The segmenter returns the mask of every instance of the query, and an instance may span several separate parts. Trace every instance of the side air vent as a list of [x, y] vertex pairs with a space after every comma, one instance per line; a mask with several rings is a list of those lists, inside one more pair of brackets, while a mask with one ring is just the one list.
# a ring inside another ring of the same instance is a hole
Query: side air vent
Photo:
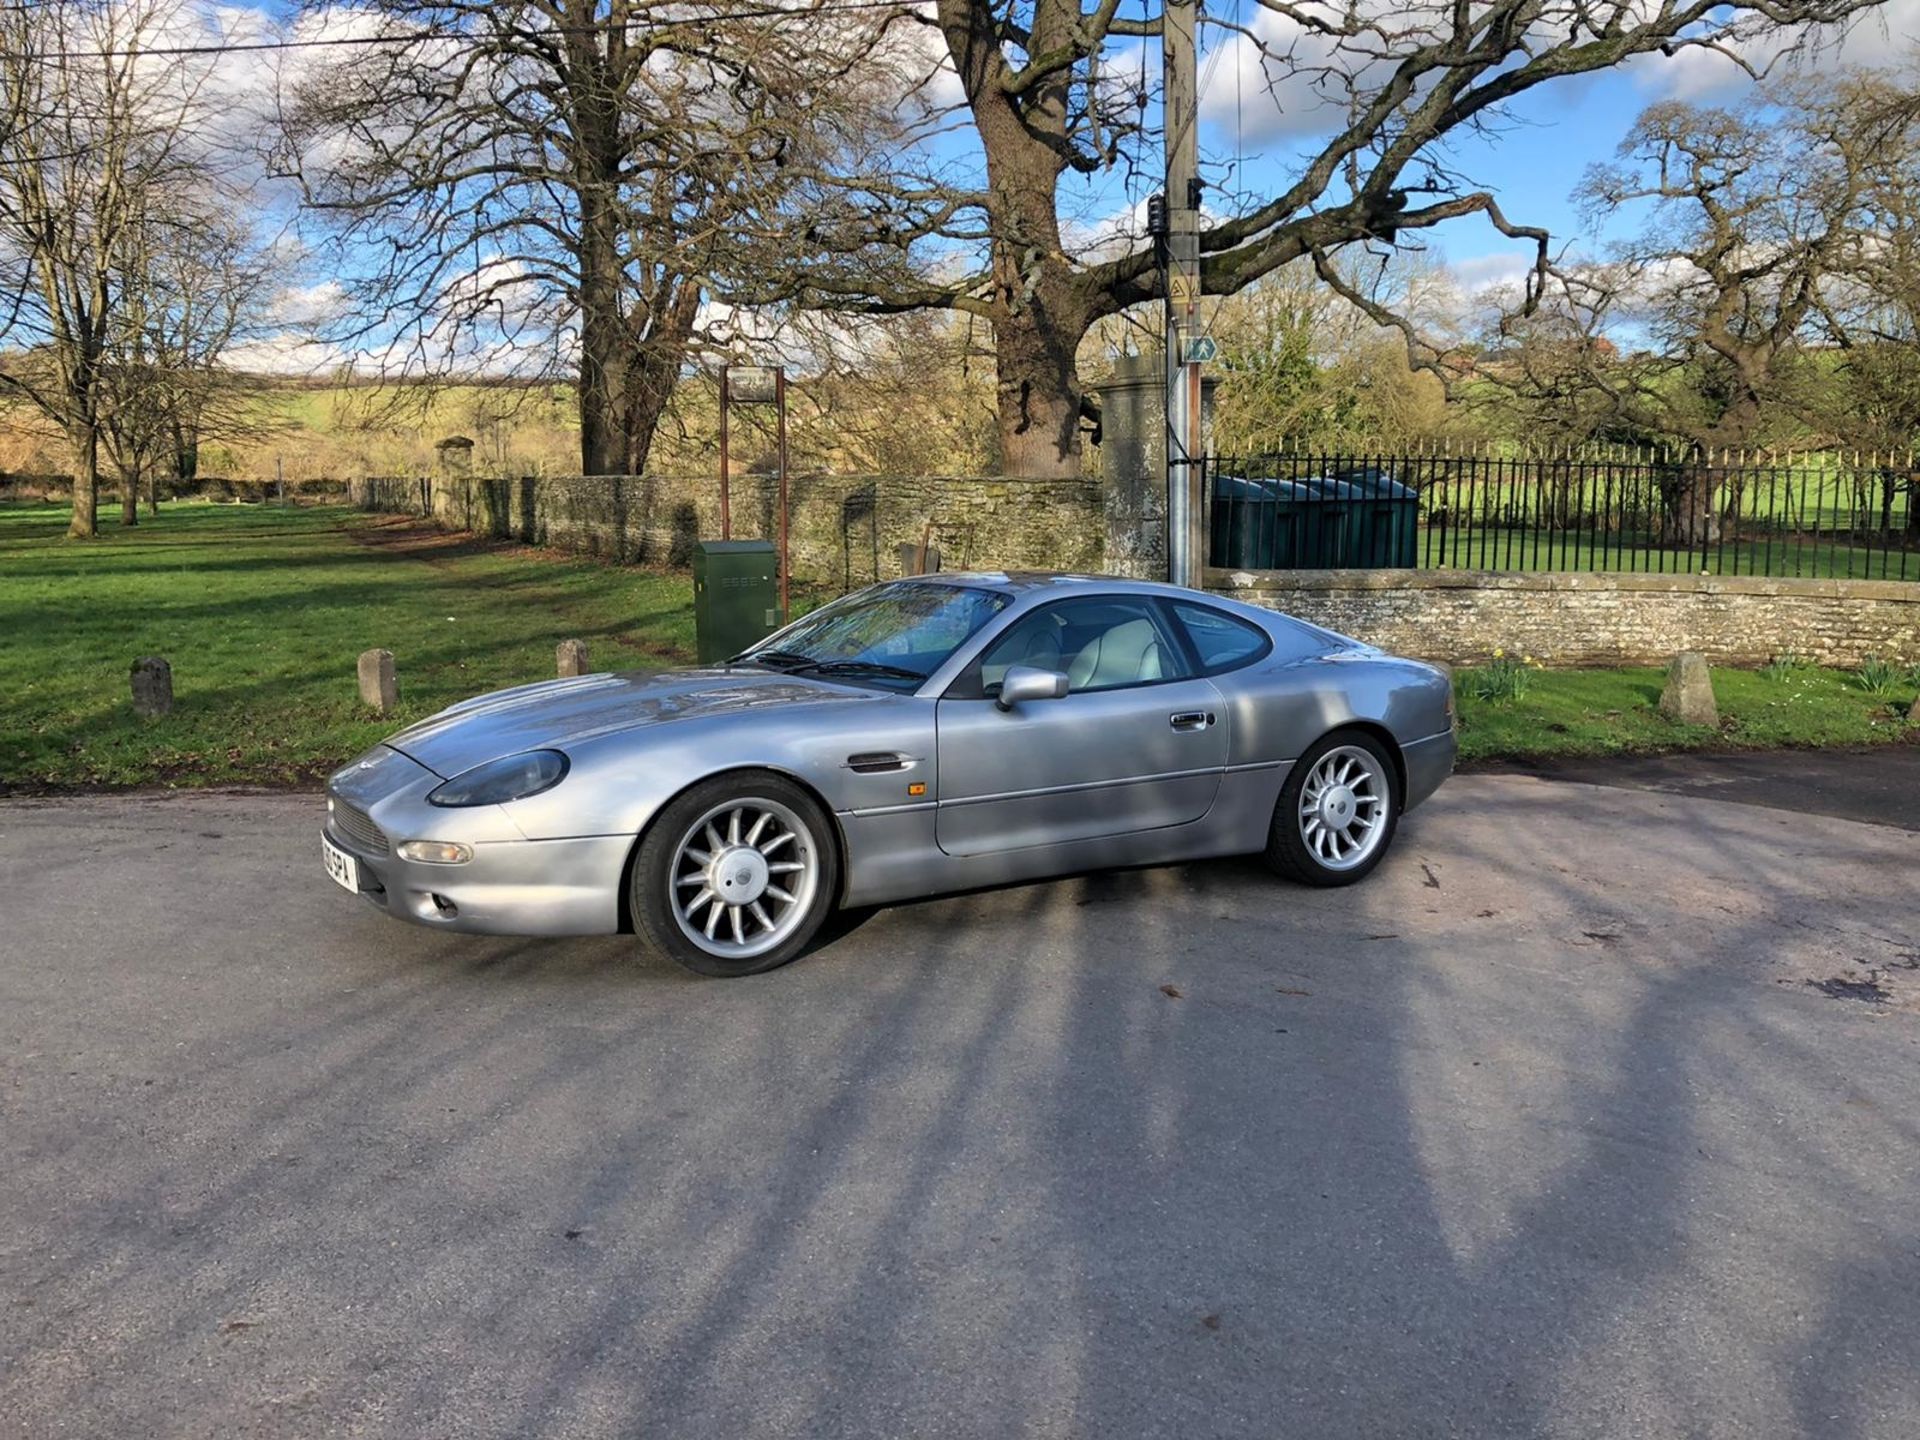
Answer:
[[896, 752], [863, 752], [850, 755], [847, 760], [847, 767], [859, 774], [869, 774], [893, 772], [906, 769], [913, 762]]

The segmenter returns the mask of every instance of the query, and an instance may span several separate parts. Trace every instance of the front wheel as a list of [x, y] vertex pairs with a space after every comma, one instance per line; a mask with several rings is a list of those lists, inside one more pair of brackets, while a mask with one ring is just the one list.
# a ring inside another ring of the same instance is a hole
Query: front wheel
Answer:
[[1283, 786], [1272, 822], [1265, 857], [1270, 867], [1285, 877], [1314, 886], [1331, 887], [1354, 883], [1370, 872], [1383, 857], [1397, 828], [1398, 802], [1395, 765], [1381, 741], [1364, 732], [1345, 731], [1324, 737], [1300, 756]]
[[775, 774], [720, 776], [693, 787], [663, 808], [643, 840], [633, 868], [631, 906], [638, 928], [653, 946], [695, 972], [712, 977], [737, 977], [769, 971], [798, 956], [831, 910], [838, 890], [838, 859], [828, 816], [803, 788]]

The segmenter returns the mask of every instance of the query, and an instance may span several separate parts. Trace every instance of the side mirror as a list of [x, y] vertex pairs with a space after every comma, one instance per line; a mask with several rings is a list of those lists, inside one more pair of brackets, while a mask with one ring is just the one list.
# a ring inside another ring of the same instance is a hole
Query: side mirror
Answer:
[[1065, 673], [1026, 666], [1015, 665], [1007, 668], [994, 701], [1002, 711], [1010, 710], [1016, 704], [1027, 701], [1061, 698], [1067, 695], [1070, 681]]

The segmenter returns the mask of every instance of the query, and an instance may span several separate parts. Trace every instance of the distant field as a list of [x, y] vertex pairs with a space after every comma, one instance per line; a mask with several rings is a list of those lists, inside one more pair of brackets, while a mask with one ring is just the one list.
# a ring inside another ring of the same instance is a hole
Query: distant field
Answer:
[[[367, 384], [316, 384], [262, 378], [245, 401], [249, 432], [211, 440], [201, 451], [201, 473], [222, 478], [265, 480], [279, 474], [291, 482], [380, 474], [430, 474], [436, 466], [435, 442], [456, 434], [474, 440], [474, 465], [498, 473], [569, 473], [579, 466], [578, 426], [571, 389], [564, 386], [512, 386], [460, 383], [434, 387]], [[28, 473], [64, 473], [69, 466], [63, 446], [20, 411], [0, 411], [0, 469]]]
[[[409, 721], [477, 692], [552, 677], [558, 639], [584, 638], [600, 668], [650, 668], [689, 660], [693, 641], [690, 587], [686, 578], [540, 556], [486, 551], [345, 510], [180, 504], [131, 532], [105, 524], [98, 542], [67, 542], [64, 508], [0, 506], [0, 760], [0, 784], [307, 783]], [[355, 657], [376, 646], [396, 653], [402, 706], [396, 718], [371, 717], [356, 700]], [[163, 655], [172, 663], [177, 706], [172, 716], [143, 722], [130, 709], [128, 669], [142, 655]]]

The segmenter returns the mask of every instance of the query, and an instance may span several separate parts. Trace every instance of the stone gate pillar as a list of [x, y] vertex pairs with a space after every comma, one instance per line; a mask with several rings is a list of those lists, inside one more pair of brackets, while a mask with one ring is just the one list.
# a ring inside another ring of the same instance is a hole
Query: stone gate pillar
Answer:
[[[1101, 454], [1104, 474], [1105, 568], [1112, 573], [1133, 578], [1164, 580], [1167, 575], [1164, 364], [1158, 352], [1117, 357], [1109, 380], [1093, 388], [1101, 403]], [[1202, 381], [1202, 435], [1209, 433], [1216, 378], [1208, 375]], [[1204, 526], [1205, 515], [1195, 518]]]

